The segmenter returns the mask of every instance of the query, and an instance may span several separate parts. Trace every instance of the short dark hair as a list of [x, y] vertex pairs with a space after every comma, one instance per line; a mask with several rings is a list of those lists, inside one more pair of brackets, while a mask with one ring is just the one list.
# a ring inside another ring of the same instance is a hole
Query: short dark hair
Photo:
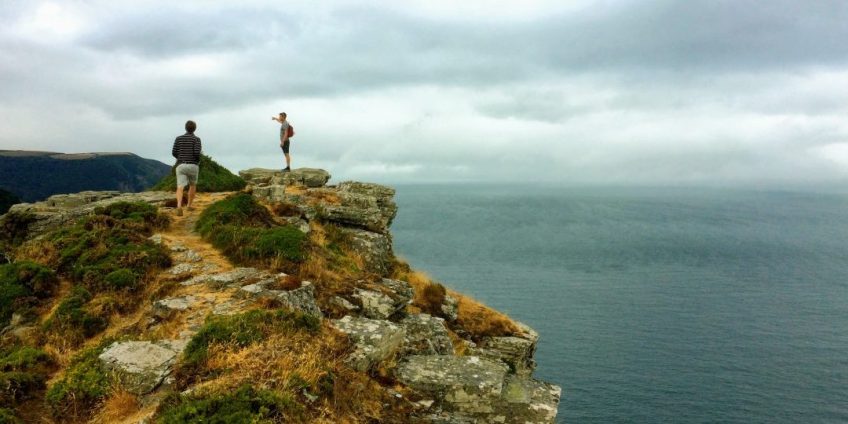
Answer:
[[282, 115], [285, 119], [287, 116], [288, 115], [284, 112], [280, 112], [279, 115]]
[[195, 131], [197, 126], [195, 122], [191, 120], [188, 120], [185, 125], [185, 129], [188, 133], [192, 133], [192, 135]]

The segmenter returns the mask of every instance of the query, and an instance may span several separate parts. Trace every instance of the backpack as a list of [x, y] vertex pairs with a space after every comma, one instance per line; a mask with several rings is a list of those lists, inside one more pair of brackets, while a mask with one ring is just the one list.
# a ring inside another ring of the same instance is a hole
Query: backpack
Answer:
[[287, 138], [292, 138], [295, 134], [293, 127], [291, 124], [289, 124], [286, 131], [287, 133]]

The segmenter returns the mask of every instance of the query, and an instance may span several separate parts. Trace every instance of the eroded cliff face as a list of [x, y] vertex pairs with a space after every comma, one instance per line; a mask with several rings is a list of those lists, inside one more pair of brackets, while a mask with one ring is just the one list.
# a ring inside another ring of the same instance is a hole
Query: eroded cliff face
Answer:
[[[320, 169], [297, 169], [289, 173], [253, 168], [239, 173], [248, 183], [247, 192], [274, 213], [275, 224], [296, 228], [307, 236], [320, 261], [308, 258], [291, 268], [268, 266], [238, 266], [192, 231], [198, 212], [174, 219], [170, 229], [149, 236], [149, 242], [170, 252], [172, 263], [154, 280], [176, 286], [137, 308], [138, 320], [122, 330], [138, 332], [102, 346], [96, 353], [98, 369], [120, 383], [124, 389], [140, 399], [138, 411], [120, 419], [131, 423], [140, 419], [159, 420], [168, 413], [160, 404], [163, 394], [176, 389], [197, 395], [215, 384], [175, 377], [175, 369], [180, 369], [199, 338], [205, 337], [209, 316], [236, 317], [260, 307], [294, 311], [319, 323], [316, 340], [334, 332], [347, 340], [340, 366], [372, 379], [385, 408], [396, 411], [381, 418], [386, 422], [455, 423], [555, 423], [561, 388], [533, 378], [534, 354], [540, 336], [529, 327], [509, 320], [466, 297], [425, 279], [394, 258], [390, 228], [397, 211], [392, 187], [351, 181], [329, 186], [330, 174]], [[126, 195], [114, 191], [55, 196], [42, 203], [16, 205], [0, 222], [17, 237], [32, 241], [115, 202], [138, 201], [155, 205], [167, 216], [171, 193], [153, 192]], [[332, 415], [318, 413], [325, 395], [306, 388], [295, 394], [305, 407], [297, 420], [321, 420]], [[38, 317], [13, 321], [4, 331], [5, 339], [27, 340], [27, 332], [38, 328]], [[199, 210], [225, 197], [226, 193], [201, 199], [197, 206]], [[275, 389], [276, 381], [253, 381], [254, 385]], [[349, 422], [365, 422], [375, 417], [347, 416]], [[6, 250], [14, 261], [15, 249]], [[53, 378], [58, 380], [65, 371], [60, 370]]]

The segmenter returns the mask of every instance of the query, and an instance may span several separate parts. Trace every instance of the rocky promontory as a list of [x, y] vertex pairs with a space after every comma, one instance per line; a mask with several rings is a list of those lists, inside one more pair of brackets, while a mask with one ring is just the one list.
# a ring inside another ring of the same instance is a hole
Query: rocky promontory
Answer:
[[[43, 275], [51, 289], [43, 296], [31, 291], [0, 306], [6, 311], [0, 365], [22, 346], [43, 353], [44, 367], [7, 366], [3, 372], [31, 373], [40, 383], [2, 393], [0, 413], [26, 420], [33, 419], [79, 422], [203, 422], [210, 417], [231, 417], [230, 422], [554, 423], [561, 389], [533, 378], [538, 334], [530, 328], [432, 280], [394, 257], [390, 227], [398, 211], [392, 187], [351, 181], [328, 184], [332, 176], [324, 170], [303, 168], [287, 172], [253, 168], [239, 173], [248, 185], [242, 192], [199, 195], [194, 210], [176, 217], [171, 192], [85, 192], [51, 197], [42, 202], [16, 205], [0, 219], [2, 227], [0, 285], [35, 288], [32, 275]], [[56, 324], [66, 309], [74, 313], [92, 331], [79, 331]]]

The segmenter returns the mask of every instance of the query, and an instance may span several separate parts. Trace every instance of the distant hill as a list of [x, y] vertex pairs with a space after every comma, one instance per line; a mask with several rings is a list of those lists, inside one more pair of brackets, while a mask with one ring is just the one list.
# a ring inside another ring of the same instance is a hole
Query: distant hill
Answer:
[[52, 152], [18, 151], [0, 150], [0, 188], [13, 193], [26, 202], [41, 200], [53, 194], [74, 193], [86, 190], [117, 190], [129, 192], [137, 192], [150, 188], [170, 172], [170, 166], [155, 160], [142, 158], [132, 153], [93, 153], [65, 154]]

